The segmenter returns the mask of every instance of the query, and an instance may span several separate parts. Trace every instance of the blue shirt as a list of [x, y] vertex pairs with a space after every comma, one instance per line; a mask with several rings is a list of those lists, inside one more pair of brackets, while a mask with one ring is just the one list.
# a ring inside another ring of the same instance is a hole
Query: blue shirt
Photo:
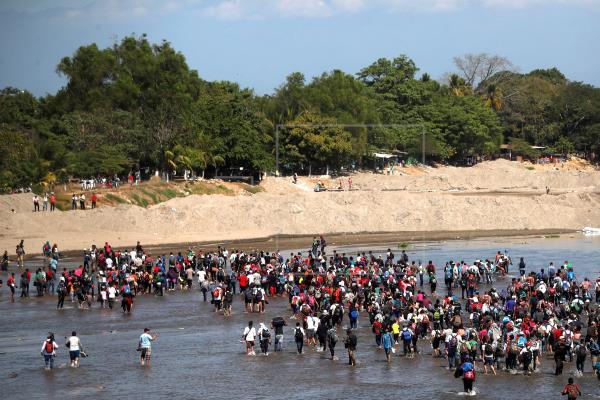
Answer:
[[384, 349], [390, 349], [392, 346], [392, 337], [390, 333], [388, 332], [389, 333], [385, 333], [382, 337], [382, 342]]

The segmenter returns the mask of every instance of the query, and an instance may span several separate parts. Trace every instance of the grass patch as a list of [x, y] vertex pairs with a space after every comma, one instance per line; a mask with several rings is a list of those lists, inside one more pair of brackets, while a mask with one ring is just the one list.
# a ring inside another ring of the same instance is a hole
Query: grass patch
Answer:
[[126, 204], [127, 202], [126, 200], [114, 194], [110, 193], [109, 193], [105, 195], [105, 197], [106, 199], [112, 202], [120, 204]]
[[411, 246], [410, 245], [409, 243], [405, 243], [403, 242], [398, 244], [398, 248], [403, 249], [405, 249]]
[[159, 199], [156, 193], [145, 189], [141, 189], [142, 193], [143, 193], [152, 200], [153, 204], [157, 204], [159, 203]]
[[136, 205], [137, 205], [141, 207], [147, 207], [149, 203], [148, 203], [147, 199], [146, 199], [142, 197], [136, 193], [134, 193], [131, 197]]
[[166, 188], [162, 190], [157, 191], [161, 194], [168, 199], [171, 199], [179, 196], [179, 194], [174, 190], [170, 188]]
[[531, 166], [527, 166], [526, 169], [530, 170], [531, 172], [531, 170], [535, 170], [535, 167]]
[[257, 186], [245, 184], [242, 186], [244, 190], [252, 194], [258, 194], [256, 193], [264, 192], [264, 188], [260, 186], [256, 185]]
[[218, 185], [214, 185], [200, 182], [189, 186], [187, 188], [191, 194], [201, 195], [205, 195], [220, 194], [229, 195], [233, 194], [233, 191], [225, 186], [220, 184]]
[[542, 237], [545, 237], [543, 238], [550, 239], [555, 239], [560, 238], [560, 235], [546, 235]]

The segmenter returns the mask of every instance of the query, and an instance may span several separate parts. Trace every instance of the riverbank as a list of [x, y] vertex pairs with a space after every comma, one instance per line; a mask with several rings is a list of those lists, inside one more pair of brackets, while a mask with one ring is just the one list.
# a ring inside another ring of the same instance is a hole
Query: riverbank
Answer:
[[581, 230], [584, 226], [600, 227], [600, 173], [592, 168], [573, 169], [567, 165], [564, 169], [540, 167], [500, 160], [466, 168], [444, 167], [404, 168], [397, 175], [357, 174], [352, 176], [353, 182], [351, 191], [347, 180], [321, 178], [327, 188], [343, 187], [340, 191], [313, 192], [316, 179], [303, 178], [295, 185], [290, 178], [266, 178], [256, 193], [188, 195], [147, 207], [131, 204], [100, 207], [94, 210], [61, 211], [33, 213], [30, 194], [0, 196], [0, 250], [8, 250], [12, 255], [19, 240], [24, 239], [28, 253], [38, 253], [46, 240], [57, 244], [62, 251], [80, 251], [94, 244], [101, 245], [106, 241], [117, 247], [133, 246], [139, 240], [145, 245], [168, 247], [172, 244], [201, 244], [257, 242], [257, 247], [266, 241], [291, 237], [303, 237], [322, 234], [329, 238], [339, 236], [360, 237], [366, 233], [388, 232], [393, 242], [477, 237], [493, 235], [505, 236], [535, 232], [542, 234]]
[[[396, 251], [410, 248], [410, 244], [420, 242], [467, 240], [493, 238], [538, 238], [557, 239], [564, 235], [575, 236], [577, 231], [556, 229], [548, 230], [493, 230], [471, 231], [400, 232], [354, 233], [337, 233], [326, 235], [328, 247], [355, 246], [365, 247], [387, 243], [393, 243], [392, 250]], [[308, 249], [312, 241], [313, 235], [292, 236], [288, 235], [277, 235], [268, 237], [239, 240], [232, 240], [193, 242], [184, 242], [156, 244], [143, 244], [146, 251], [151, 254], [161, 254], [182, 251], [189, 248], [196, 250], [209, 250], [214, 251], [217, 246], [245, 251], [258, 250], [270, 251], [296, 249]], [[81, 256], [81, 250], [61, 250], [61, 256], [64, 261], [79, 260]], [[41, 253], [34, 250], [25, 259], [41, 259]], [[120, 246], [124, 248], [134, 248], [137, 242]]]

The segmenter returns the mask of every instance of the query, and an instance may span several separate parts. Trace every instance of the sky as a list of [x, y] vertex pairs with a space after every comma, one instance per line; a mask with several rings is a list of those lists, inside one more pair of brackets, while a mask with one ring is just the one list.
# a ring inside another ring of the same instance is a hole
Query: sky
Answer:
[[56, 93], [67, 81], [55, 72], [61, 57], [71, 56], [78, 47], [95, 42], [101, 47], [106, 47], [128, 35], [146, 33], [152, 42], [168, 41], [186, 57], [189, 66], [207, 80], [229, 80], [254, 89], [257, 94], [269, 94], [284, 82], [286, 76], [295, 71], [303, 72], [308, 79], [336, 68], [353, 74], [382, 57], [391, 58], [404, 53], [414, 60], [422, 73], [427, 72], [436, 80], [455, 70], [452, 57], [468, 53], [490, 53], [506, 57], [524, 73], [536, 68], [558, 67], [569, 79], [600, 86], [600, 0], [163, 0], [0, 0], [0, 88], [10, 86], [28, 90], [38, 96]]

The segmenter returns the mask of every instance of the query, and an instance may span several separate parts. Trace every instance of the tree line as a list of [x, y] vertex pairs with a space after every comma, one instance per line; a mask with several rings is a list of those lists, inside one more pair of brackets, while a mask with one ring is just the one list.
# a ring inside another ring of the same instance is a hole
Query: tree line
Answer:
[[558, 153], [579, 152], [594, 160], [600, 145], [600, 89], [583, 83], [570, 81], [557, 69], [541, 69], [521, 74], [503, 57], [471, 53], [454, 59], [457, 71], [439, 82], [419, 70], [414, 61], [404, 55], [391, 59], [381, 58], [353, 75], [339, 70], [327, 72], [308, 81], [301, 73], [294, 72], [270, 95], [261, 96], [232, 82], [204, 80], [187, 65], [185, 58], [166, 41], [154, 45], [143, 35], [127, 37], [110, 47], [102, 49], [95, 44], [80, 47], [73, 55], [60, 60], [55, 70], [68, 81], [57, 93], [38, 98], [26, 91], [8, 87], [0, 91], [0, 187], [4, 189], [64, 181], [70, 177], [85, 178], [125, 173], [142, 168], [180, 174], [185, 170], [211, 175], [242, 169], [244, 173], [275, 172], [275, 133], [279, 130], [280, 170], [285, 173], [330, 168], [334, 170], [370, 165], [372, 154], [377, 151], [399, 150], [415, 156], [424, 150], [429, 160], [461, 164], [475, 156], [492, 157], [498, 155], [501, 143], [512, 142], [515, 150], [530, 154], [529, 144], [545, 146]]

